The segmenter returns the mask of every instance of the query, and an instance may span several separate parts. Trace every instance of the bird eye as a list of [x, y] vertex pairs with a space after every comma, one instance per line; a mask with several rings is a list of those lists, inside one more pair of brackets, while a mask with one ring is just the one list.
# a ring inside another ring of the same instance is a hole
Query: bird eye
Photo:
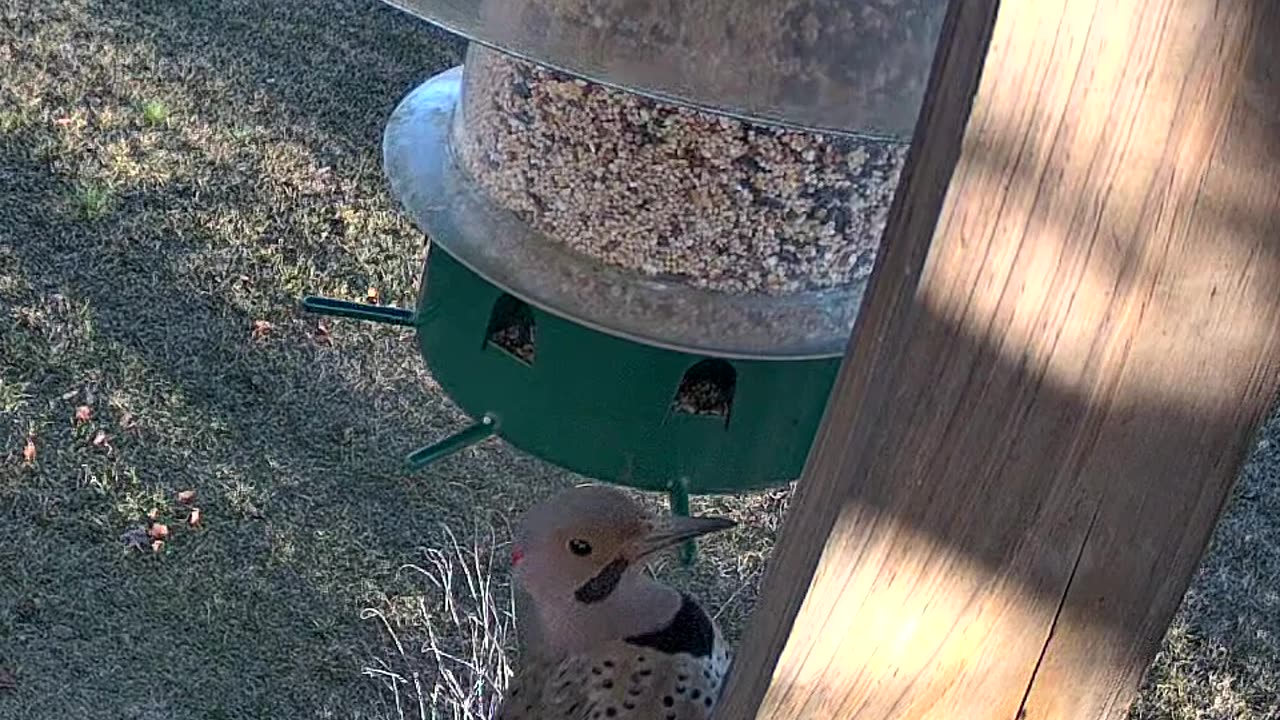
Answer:
[[592, 551], [592, 546], [587, 542], [580, 539], [571, 539], [568, 543], [569, 550], [574, 554], [580, 556], [588, 556]]

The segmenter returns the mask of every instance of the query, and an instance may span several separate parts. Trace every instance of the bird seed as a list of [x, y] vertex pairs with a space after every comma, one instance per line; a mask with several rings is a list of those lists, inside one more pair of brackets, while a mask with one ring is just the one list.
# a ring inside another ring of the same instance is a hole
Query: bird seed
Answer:
[[844, 287], [869, 276], [907, 149], [907, 144], [833, 136], [753, 124], [662, 102], [574, 78], [473, 44], [466, 58], [462, 101], [452, 143], [460, 165], [491, 199], [551, 239], [602, 262], [647, 276], [727, 293], [779, 295]]

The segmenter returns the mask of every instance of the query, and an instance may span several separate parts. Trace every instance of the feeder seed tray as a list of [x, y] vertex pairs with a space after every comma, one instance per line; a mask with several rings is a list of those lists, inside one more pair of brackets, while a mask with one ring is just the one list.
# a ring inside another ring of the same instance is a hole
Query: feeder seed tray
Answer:
[[679, 351], [718, 357], [783, 360], [837, 358], [843, 354], [865, 287], [866, 277], [855, 277], [846, 285], [818, 291], [801, 291], [780, 296], [726, 293], [700, 288], [669, 278], [650, 277], [612, 265], [572, 249], [538, 231], [492, 199], [457, 163], [450, 149], [450, 126], [461, 89], [461, 68], [455, 68], [436, 76], [411, 92], [391, 115], [384, 137], [384, 167], [393, 192], [419, 228], [430, 236], [433, 246], [442, 248], [476, 273], [523, 301], [609, 334]]

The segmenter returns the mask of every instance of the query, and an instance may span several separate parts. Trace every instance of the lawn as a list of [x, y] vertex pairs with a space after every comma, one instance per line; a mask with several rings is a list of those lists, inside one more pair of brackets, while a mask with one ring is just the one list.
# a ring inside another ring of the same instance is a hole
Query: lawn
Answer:
[[[461, 60], [461, 43], [372, 0], [188, 0], [0, 0], [0, 719], [394, 718], [419, 712], [410, 692], [388, 693], [384, 676], [362, 669], [430, 670], [419, 650], [426, 634], [419, 608], [440, 609], [440, 593], [419, 573], [402, 569], [450, 546], [447, 524], [465, 545], [477, 532], [482, 541], [535, 497], [579, 479], [493, 441], [411, 476], [400, 465], [404, 453], [466, 422], [430, 379], [404, 330], [303, 316], [296, 301], [307, 292], [362, 300], [373, 287], [383, 303], [409, 305], [414, 295], [425, 244], [388, 197], [379, 166], [381, 127], [397, 101], [422, 79]], [[1280, 718], [1280, 418], [1262, 433], [1210, 553], [1165, 642], [1134, 718]], [[788, 495], [782, 492], [700, 502], [749, 524], [707, 544], [697, 568], [663, 571], [698, 590], [718, 612], [732, 638], [739, 633]], [[170, 531], [158, 550], [137, 533], [152, 514]], [[404, 659], [380, 619], [380, 612], [403, 640]]]

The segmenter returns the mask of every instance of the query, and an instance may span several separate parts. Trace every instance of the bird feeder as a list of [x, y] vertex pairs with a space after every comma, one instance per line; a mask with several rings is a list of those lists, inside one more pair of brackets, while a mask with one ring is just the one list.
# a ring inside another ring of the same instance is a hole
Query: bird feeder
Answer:
[[416, 308], [409, 310], [308, 296], [303, 306], [313, 312], [410, 326], [434, 378], [475, 424], [407, 456], [416, 469], [492, 435], [564, 468], [605, 481], [670, 493], [674, 512], [687, 512], [689, 493], [730, 493], [785, 484], [801, 473], [853, 326], [905, 156], [946, 1], [708, 0], [696, 4], [625, 0], [389, 0], [391, 4], [472, 40], [463, 65], [434, 76], [408, 94], [393, 112], [383, 139], [384, 166], [393, 193], [430, 241]]

